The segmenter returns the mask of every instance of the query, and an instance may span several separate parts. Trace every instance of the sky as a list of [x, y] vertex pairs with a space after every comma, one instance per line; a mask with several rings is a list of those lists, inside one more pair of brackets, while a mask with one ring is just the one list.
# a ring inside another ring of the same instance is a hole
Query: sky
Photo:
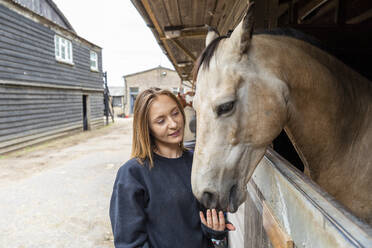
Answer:
[[103, 71], [107, 71], [109, 86], [123, 86], [123, 81], [122, 76], [156, 67], [160, 65], [169, 68], [173, 69], [172, 65], [166, 56], [164, 55], [151, 31], [146, 25], [139, 13], [132, 4], [130, 0], [110, 0], [106, 1], [98, 0], [53, 0], [68, 20], [79, 36], [102, 48], [102, 55]]

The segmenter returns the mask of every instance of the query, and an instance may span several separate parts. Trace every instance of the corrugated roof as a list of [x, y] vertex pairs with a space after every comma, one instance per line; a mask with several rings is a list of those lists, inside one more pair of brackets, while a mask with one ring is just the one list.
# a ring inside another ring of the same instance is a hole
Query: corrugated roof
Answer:
[[107, 87], [109, 88], [110, 95], [113, 96], [124, 96], [125, 94], [125, 87], [123, 86], [111, 86]]

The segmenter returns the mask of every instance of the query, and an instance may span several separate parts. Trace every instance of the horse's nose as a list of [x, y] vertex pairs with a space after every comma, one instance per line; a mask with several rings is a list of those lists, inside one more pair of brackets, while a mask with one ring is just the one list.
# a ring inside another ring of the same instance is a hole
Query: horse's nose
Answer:
[[212, 209], [217, 207], [218, 199], [216, 194], [207, 191], [202, 194], [201, 203], [207, 208]]

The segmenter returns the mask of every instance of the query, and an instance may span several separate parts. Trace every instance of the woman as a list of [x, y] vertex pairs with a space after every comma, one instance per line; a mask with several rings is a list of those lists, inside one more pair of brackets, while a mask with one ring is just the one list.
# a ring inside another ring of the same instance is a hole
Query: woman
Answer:
[[[231, 224], [226, 225], [222, 211], [218, 215], [215, 210], [208, 210], [206, 218], [203, 213], [199, 204], [192, 194], [191, 183], [192, 152], [186, 150], [183, 146], [183, 136], [185, 121], [185, 116], [182, 108], [176, 97], [169, 91], [156, 88], [151, 88], [140, 93], [135, 102], [134, 110], [133, 129], [132, 158], [119, 169], [113, 191], [110, 206], [110, 215], [114, 238], [115, 248], [143, 247], [164, 248], [170, 247], [175, 248], [205, 248], [213, 247], [211, 238], [224, 239], [226, 235], [225, 227], [235, 229]], [[222, 247], [223, 243], [215, 247]]]

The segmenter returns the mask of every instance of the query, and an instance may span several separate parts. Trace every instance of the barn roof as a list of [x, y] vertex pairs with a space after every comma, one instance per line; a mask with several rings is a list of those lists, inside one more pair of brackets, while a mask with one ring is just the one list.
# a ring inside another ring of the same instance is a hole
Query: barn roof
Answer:
[[[146, 24], [152, 31], [159, 45], [170, 60], [177, 72], [183, 80], [192, 81], [191, 70], [196, 59], [204, 48], [204, 42], [208, 26], [214, 27], [223, 35], [234, 29], [242, 18], [248, 5], [248, 0], [131, 0], [134, 5], [143, 18]], [[372, 1], [368, 0], [256, 0], [256, 29], [271, 29], [277, 27], [294, 27], [325, 41], [330, 46], [341, 51], [348, 50], [348, 53], [365, 54], [365, 50], [369, 49], [371, 55], [370, 46], [372, 39]]]
[[[1, 0], [0, 3], [22, 15], [36, 22], [41, 23], [45, 26], [55, 31], [58, 30], [58, 32], [71, 39], [71, 37], [75, 38], [84, 44], [94, 49], [102, 49], [99, 46], [85, 39], [77, 34], [62, 13], [54, 3], [50, 0], [40, 0], [36, 1], [22, 0]], [[42, 6], [37, 4], [43, 2], [47, 4]]]
[[109, 86], [109, 92], [111, 96], [124, 96], [125, 94], [125, 87], [123, 86]]
[[51, 0], [35, 0], [31, 1], [27, 0], [12, 0], [13, 2], [22, 6], [41, 16], [42, 16], [67, 29], [71, 31], [72, 32], [76, 33], [74, 29], [68, 20], [64, 15], [62, 12], [55, 3]]

